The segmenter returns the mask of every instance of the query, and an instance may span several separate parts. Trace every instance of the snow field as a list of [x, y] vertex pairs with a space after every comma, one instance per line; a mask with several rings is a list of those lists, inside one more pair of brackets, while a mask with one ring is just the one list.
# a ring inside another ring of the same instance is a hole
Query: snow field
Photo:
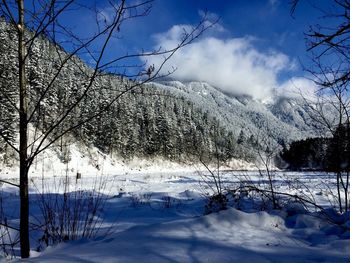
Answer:
[[[148, 171], [122, 171], [113, 175], [91, 175], [82, 173], [82, 178], [77, 180], [71, 175], [66, 177], [50, 176], [46, 178], [32, 177], [30, 193], [32, 197], [31, 214], [33, 218], [40, 218], [40, 213], [35, 196], [39, 191], [48, 194], [81, 191], [89, 192], [93, 189], [103, 195], [106, 202], [99, 216], [103, 217], [101, 231], [91, 240], [81, 239], [49, 247], [41, 252], [35, 252], [35, 238], [39, 237], [36, 233], [32, 233], [33, 258], [21, 261], [26, 262], [233, 262], [238, 260], [245, 262], [349, 262], [350, 254], [350, 232], [344, 226], [349, 227], [350, 223], [348, 215], [343, 216], [343, 228], [319, 218], [317, 213], [307, 213], [303, 207], [297, 204], [291, 204], [283, 210], [258, 211], [246, 201], [238, 210], [234, 208], [203, 216], [207, 195], [213, 194], [208, 183], [203, 182], [203, 172], [187, 171], [176, 172], [172, 169], [157, 171], [158, 167], [148, 167]], [[332, 197], [325, 183], [332, 179], [332, 175], [313, 173], [289, 173], [277, 172], [274, 177], [276, 191], [307, 196], [324, 206], [331, 207], [328, 199]], [[222, 183], [228, 187], [238, 187], [248, 181], [262, 187], [266, 186], [266, 179], [253, 171], [244, 171], [238, 172], [226, 171], [222, 173]], [[2, 190], [7, 199], [5, 204], [6, 210], [12, 209], [13, 222], [16, 222], [16, 209], [18, 205], [18, 197], [15, 190], [11, 187], [3, 185]], [[106, 237], [105, 230], [113, 229]]]

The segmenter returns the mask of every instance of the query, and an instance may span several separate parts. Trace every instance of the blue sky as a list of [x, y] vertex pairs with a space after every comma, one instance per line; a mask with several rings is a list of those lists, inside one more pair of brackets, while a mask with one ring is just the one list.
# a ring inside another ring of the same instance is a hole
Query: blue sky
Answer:
[[[307, 1], [301, 1], [293, 17], [291, 17], [289, 0], [235, 0], [231, 1], [223, 0], [212, 1], [208, 0], [197, 1], [193, 0], [159, 0], [154, 3], [152, 12], [147, 18], [143, 19], [144, 23], [140, 26], [135, 34], [138, 38], [142, 38], [147, 46], [151, 43], [154, 47], [162, 44], [149, 37], [156, 33], [163, 33], [175, 25], [194, 25], [200, 18], [199, 14], [201, 10], [206, 10], [210, 13], [220, 17], [219, 26], [204, 34], [200, 40], [203, 44], [192, 48], [194, 53], [202, 48], [203, 52], [199, 54], [207, 55], [207, 48], [211, 43], [204, 40], [211, 37], [218, 41], [217, 56], [230, 57], [229, 52], [236, 52], [239, 40], [246, 40], [242, 48], [246, 55], [242, 57], [232, 56], [231, 61], [238, 59], [237, 63], [221, 63], [219, 59], [201, 60], [199, 64], [213, 63], [205, 69], [193, 67], [184, 64], [176, 65], [179, 72], [175, 72], [174, 77], [183, 80], [200, 80], [201, 76], [198, 71], [204, 70], [202, 79], [208, 82], [213, 79], [210, 84], [218, 86], [225, 91], [230, 92], [231, 86], [237, 85], [241, 87], [234, 87], [232, 93], [238, 93], [242, 92], [260, 99], [270, 95], [275, 87], [283, 86], [288, 89], [300, 83], [302, 89], [304, 85], [312, 85], [309, 81], [299, 79], [306, 74], [299, 62], [308, 65], [307, 55], [304, 35], [310, 24], [316, 23], [321, 14]], [[281, 66], [269, 68], [274, 58], [279, 56], [283, 61]], [[265, 60], [257, 67], [248, 63], [255, 64], [254, 60]], [[192, 70], [196, 73], [181, 74], [181, 68], [185, 68], [187, 72]], [[327, 4], [327, 0], [321, 0], [316, 2], [322, 6]], [[196, 56], [188, 56], [190, 61], [197, 60]], [[226, 74], [221, 74], [225, 68], [230, 68]], [[236, 71], [237, 76], [230, 77], [230, 70], [233, 75]], [[180, 51], [182, 56], [178, 61], [187, 55]], [[215, 69], [221, 72], [216, 75]], [[239, 61], [247, 62], [240, 65]], [[265, 55], [269, 58], [261, 58]], [[155, 63], [156, 59], [149, 63]], [[252, 92], [246, 92], [249, 88]], [[211, 55], [215, 57], [215, 52]], [[209, 72], [213, 72], [212, 77]], [[293, 79], [293, 84], [289, 81]]]
[[[308, 62], [304, 36], [310, 24], [315, 24], [320, 16], [320, 12], [313, 7], [312, 2], [321, 7], [328, 8], [329, 0], [302, 0], [292, 18], [290, 11], [290, 0], [284, 0], [154, 0], [151, 12], [148, 16], [127, 21], [121, 28], [120, 38], [113, 40], [106, 58], [139, 51], [156, 49], [160, 47], [170, 48], [176, 45], [181, 29], [195, 25], [201, 18], [201, 14], [204, 10], [208, 11], [210, 17], [219, 17], [220, 21], [215, 27], [208, 31], [194, 44], [181, 50], [164, 68], [164, 73], [174, 67], [178, 69], [172, 76], [176, 79], [185, 81], [196, 80], [203, 80], [229, 93], [250, 95], [258, 99], [263, 99], [270, 96], [276, 89], [283, 90], [289, 90], [296, 86], [314, 88], [312, 83], [302, 78], [305, 74], [300, 63], [308, 66]], [[78, 18], [67, 15], [67, 21], [74, 21], [79, 23], [78, 29], [82, 32], [90, 30], [89, 25], [90, 18], [83, 11]], [[148, 65], [160, 65], [162, 57], [142, 59], [136, 62]], [[97, 1], [99, 11], [109, 13], [108, 1]]]

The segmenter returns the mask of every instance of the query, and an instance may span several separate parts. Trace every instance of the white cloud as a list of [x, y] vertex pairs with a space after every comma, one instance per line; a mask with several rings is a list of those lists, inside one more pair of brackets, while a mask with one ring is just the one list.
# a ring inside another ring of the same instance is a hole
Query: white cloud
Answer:
[[288, 80], [281, 85], [277, 91], [277, 95], [289, 98], [295, 98], [302, 97], [306, 99], [311, 101], [316, 100], [317, 96], [317, 92], [318, 88], [314, 81], [311, 80], [306, 78], [300, 77], [295, 77]]
[[[205, 21], [204, 25], [207, 26], [209, 26], [215, 29], [215, 33], [222, 33], [226, 32], [226, 29], [220, 24], [217, 22], [220, 20], [220, 16], [215, 13], [210, 12], [202, 10], [199, 10], [198, 13], [202, 20], [203, 18]], [[212, 32], [213, 34], [213, 29]]]
[[[179, 80], [186, 81], [204, 81], [220, 89], [225, 92], [235, 95], [248, 95], [258, 99], [266, 99], [271, 97], [274, 89], [278, 87], [277, 76], [282, 70], [289, 70], [295, 66], [293, 62], [285, 55], [276, 51], [260, 52], [254, 46], [254, 41], [251, 37], [223, 39], [211, 36], [207, 36], [178, 51], [162, 69], [162, 74], [172, 70], [173, 67], [177, 68], [172, 77]], [[156, 44], [155, 50], [158, 46], [164, 49], [169, 49], [175, 47], [179, 42], [185, 31], [191, 30], [191, 26], [187, 25], [177, 25], [172, 27], [169, 31], [155, 36]], [[162, 63], [164, 57], [155, 56], [147, 59], [146, 64], [158, 66]]]

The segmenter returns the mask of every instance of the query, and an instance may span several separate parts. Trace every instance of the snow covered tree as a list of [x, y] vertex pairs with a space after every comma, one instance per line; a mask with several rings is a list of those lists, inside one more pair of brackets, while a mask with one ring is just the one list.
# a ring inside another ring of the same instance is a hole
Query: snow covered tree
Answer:
[[9, 145], [5, 142], [14, 143], [15, 137], [15, 127], [16, 113], [17, 107], [15, 103], [17, 94], [16, 93], [16, 65], [8, 65], [8, 61], [12, 61], [15, 60], [15, 55], [11, 50], [11, 46], [7, 40], [14, 35], [13, 33], [5, 27], [3, 18], [0, 18], [0, 53], [2, 54], [2, 58], [0, 61], [0, 150], [3, 155], [3, 161], [6, 162], [6, 157], [10, 152]]

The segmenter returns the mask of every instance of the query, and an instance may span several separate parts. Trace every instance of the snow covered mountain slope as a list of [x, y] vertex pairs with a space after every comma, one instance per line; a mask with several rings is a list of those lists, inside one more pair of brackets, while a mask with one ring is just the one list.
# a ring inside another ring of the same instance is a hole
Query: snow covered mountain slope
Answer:
[[288, 98], [276, 97], [271, 103], [264, 103], [245, 96], [239, 97], [235, 97], [229, 96], [217, 89], [204, 82], [192, 82], [184, 83], [177, 81], [166, 81], [168, 82], [155, 83], [151, 84], [158, 88], [168, 90], [177, 96], [183, 97], [193, 102], [198, 107], [204, 111], [208, 111], [214, 117], [219, 120], [220, 124], [232, 131], [237, 137], [243, 131], [247, 137], [253, 135], [254, 137], [266, 135], [273, 138], [277, 142], [289, 142], [293, 140], [317, 135], [317, 129], [312, 122], [308, 113], [308, 108], [303, 100], [295, 98]]

